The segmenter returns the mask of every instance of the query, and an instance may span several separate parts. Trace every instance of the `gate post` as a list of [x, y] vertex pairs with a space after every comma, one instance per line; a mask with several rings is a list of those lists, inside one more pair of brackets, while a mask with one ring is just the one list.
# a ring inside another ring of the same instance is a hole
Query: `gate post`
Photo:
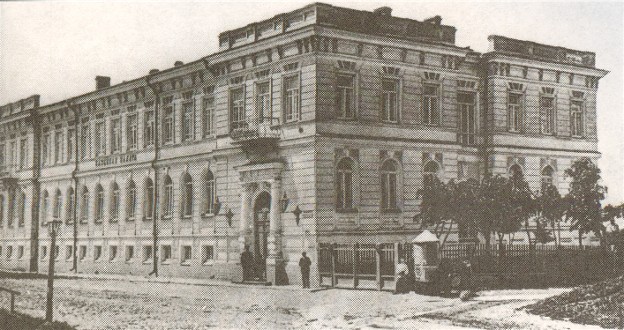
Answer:
[[383, 280], [381, 276], [381, 261], [382, 263], [381, 254], [381, 246], [382, 245], [378, 244], [375, 246], [376, 256], [376, 275], [377, 289], [381, 291], [383, 287]]
[[336, 282], [335, 266], [336, 262], [335, 258], [336, 258], [335, 254], [335, 250], [334, 248], [336, 244], [337, 243], [330, 244], [331, 267], [331, 283], [332, 287], [335, 287], [337, 283]]
[[358, 269], [359, 258], [358, 251], [359, 245], [358, 243], [354, 243], [352, 252], [353, 254], [353, 262], [352, 266], [353, 278], [353, 287], [357, 289], [358, 283], [358, 273], [357, 269]]

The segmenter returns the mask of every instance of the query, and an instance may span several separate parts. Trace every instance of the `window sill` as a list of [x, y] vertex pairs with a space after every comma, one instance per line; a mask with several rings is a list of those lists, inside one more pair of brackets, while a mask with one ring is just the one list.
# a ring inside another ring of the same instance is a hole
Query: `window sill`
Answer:
[[193, 215], [183, 215], [182, 218], [182, 220], [191, 220], [192, 216]]
[[215, 215], [211, 212], [204, 212], [206, 213], [202, 213], [201, 216], [204, 219], [213, 218]]
[[184, 266], [191, 266], [191, 265], [189, 261], [184, 261], [179, 265]]
[[172, 216], [170, 215], [164, 215], [166, 216], [162, 216], [161, 219], [162, 220], [171, 220], [172, 218]]
[[135, 217], [128, 217], [130, 218], [126, 218], [126, 222], [131, 222], [135, 221]]
[[204, 266], [212, 266], [214, 265], [214, 261], [212, 259], [211, 261], [207, 261], [201, 264]]
[[129, 264], [134, 262], [134, 258], [130, 258], [132, 259], [127, 259], [126, 258], [125, 263]]
[[103, 261], [99, 259], [97, 259], [93, 261], [95, 262], [93, 263], [100, 263]]
[[143, 217], [143, 221], [145, 222], [150, 221], [152, 221], [152, 217]]
[[399, 121], [395, 121], [381, 120], [381, 123], [385, 124], [398, 125], [400, 124]]
[[168, 260], [162, 260], [161, 263], [163, 265], [170, 265], [171, 263], [170, 259], [166, 259]]
[[143, 261], [142, 264], [152, 264], [152, 260], [147, 260], [149, 261]]
[[117, 223], [120, 221], [117, 219], [110, 219], [110, 221], [108, 222], [113, 223]]
[[358, 213], [358, 212], [357, 208], [353, 208], [351, 209], [336, 209], [336, 213], [351, 214]]

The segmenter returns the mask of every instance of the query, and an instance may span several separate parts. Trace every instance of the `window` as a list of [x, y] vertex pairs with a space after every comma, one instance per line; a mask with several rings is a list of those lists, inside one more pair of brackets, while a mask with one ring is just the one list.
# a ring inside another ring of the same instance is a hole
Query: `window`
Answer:
[[440, 125], [440, 113], [439, 90], [440, 86], [436, 85], [425, 84], [423, 94], [423, 123], [427, 125]]
[[337, 78], [337, 108], [338, 112], [337, 117], [339, 118], [350, 119], [355, 118], [355, 90], [354, 85], [355, 77], [352, 75], [340, 74]]
[[134, 246], [133, 246], [129, 245], [131, 246], [126, 246], [125, 259], [127, 261], [131, 261], [134, 257]]
[[23, 191], [20, 194], [20, 199], [18, 205], [18, 225], [19, 227], [23, 227], [25, 223], [26, 205], [27, 207], [26, 200], [26, 195]]
[[91, 145], [90, 138], [90, 126], [88, 122], [84, 122], [81, 128], [81, 134], [80, 139], [81, 137], [80, 145], [81, 149], [80, 152], [80, 156], [83, 160], [87, 158], [89, 154], [88, 147], [89, 149]]
[[546, 189], [545, 188], [554, 184], [554, 169], [549, 165], [548, 165], [542, 169], [541, 174], [541, 180], [542, 190]]
[[336, 186], [337, 194], [337, 210], [349, 210], [353, 209], [353, 187], [352, 183], [353, 179], [353, 161], [347, 158], [344, 158], [338, 163], [337, 168], [337, 188]]
[[205, 264], [203, 265], [210, 263], [214, 260], [214, 247], [210, 245], [205, 245], [203, 246], [202, 247], [202, 264]]
[[81, 205], [80, 216], [80, 220], [83, 224], [88, 222], [89, 208], [89, 192], [86, 186], [83, 186], [82, 192], [81, 195]]
[[67, 192], [66, 216], [66, 224], [70, 224], [74, 222], [74, 215], [75, 197], [74, 188], [70, 187]]
[[192, 247], [190, 246], [182, 246], [181, 255], [181, 263], [184, 264], [188, 264], [192, 258]]
[[61, 131], [57, 131], [55, 132], [54, 141], [54, 163], [57, 164], [62, 163], [63, 159], [62, 160], [63, 150], [63, 143], [65, 142], [63, 136], [63, 132]]
[[382, 120], [389, 122], [398, 122], [398, 99], [399, 101], [398, 93], [399, 81], [392, 79], [382, 79]]
[[269, 82], [264, 82], [256, 84], [256, 111], [257, 117], [259, 122], [267, 122], [271, 123], [272, 114], [271, 109], [271, 101], [270, 86]]
[[143, 246], [142, 253], [142, 262], [145, 263], [149, 262], [152, 258], [153, 253], [153, 249], [152, 246]]
[[16, 167], [18, 166], [17, 160], [18, 160], [17, 150], [16, 141], [11, 141], [10, 143], [11, 161], [11, 167], [15, 168]]
[[550, 97], [542, 96], [540, 99], [540, 110], [541, 132], [544, 134], [553, 134], [554, 130], [555, 118], [555, 106], [554, 98]]
[[118, 251], [117, 246], [113, 245], [109, 247], [109, 261], [113, 261], [117, 259], [117, 258]]
[[4, 168], [6, 166], [5, 153], [5, 146], [4, 144], [0, 144], [0, 167]]
[[439, 166], [437, 162], [433, 161], [428, 161], [423, 168], [423, 177], [427, 177], [438, 176], [439, 168]]
[[94, 260], [97, 261], [101, 259], [102, 253], [102, 247], [98, 245], [94, 246]]
[[147, 220], [152, 219], [153, 212], [153, 208], [154, 188], [153, 183], [151, 179], [147, 178], [145, 185], [144, 208], [144, 219]]
[[583, 105], [581, 101], [571, 101], [571, 111], [570, 115], [571, 117], [571, 135], [577, 137], [583, 136], [583, 112], [582, 107]]
[[7, 203], [7, 222], [8, 227], [12, 227], [14, 222], [14, 211], [16, 208], [18, 200], [15, 198], [15, 194], [9, 194], [8, 200]]
[[182, 122], [182, 141], [188, 141], [193, 139], [194, 113], [194, 101], [191, 99], [184, 101], [182, 108], [183, 115]]
[[164, 245], [162, 246], [161, 247], [161, 263], [168, 263], [171, 259], [171, 246], [169, 245]]
[[191, 176], [187, 173], [183, 176], [182, 185], [182, 191], [183, 193], [182, 198], [183, 198], [182, 215], [184, 217], [192, 217], [193, 199], [193, 185]]
[[44, 134], [41, 149], [42, 165], [48, 165], [50, 162], [50, 140], [51, 138], [49, 134]]
[[138, 125], [137, 114], [132, 114], [127, 117], [126, 129], [127, 145], [128, 151], [136, 150], [138, 145]]
[[134, 220], [136, 216], [137, 196], [137, 192], [135, 183], [131, 180], [128, 185], [127, 192], [127, 212], [126, 210], [127, 216], [127, 220]]
[[208, 97], [203, 100], [203, 136], [205, 137], [209, 136], [213, 134], [214, 126], [214, 122], [215, 104], [214, 97]]
[[59, 260], [60, 254], [60, 246], [58, 245], [56, 245], [54, 249], [54, 254], [53, 256], [55, 260]]
[[475, 144], [476, 125], [475, 102], [475, 93], [458, 93], [457, 98], [460, 120], [460, 143], [468, 145], [472, 145]]
[[5, 199], [3, 195], [0, 195], [0, 227], [3, 227], [4, 225], [4, 217], [5, 203]]
[[66, 260], [70, 260], [72, 258], [73, 254], [73, 246], [69, 245], [67, 245], [65, 251], [65, 258]]
[[397, 166], [395, 162], [391, 160], [386, 160], [381, 168], [381, 204], [382, 210], [387, 211], [398, 210], [397, 197]]
[[42, 201], [41, 216], [41, 221], [42, 225], [47, 225], [48, 219], [48, 214], [50, 207], [49, 195], [47, 191], [44, 191], [42, 195], [43, 197]]
[[24, 256], [24, 246], [20, 245], [19, 244], [17, 251], [17, 259], [22, 259]]
[[215, 186], [215, 181], [213, 173], [211, 171], [207, 171], [205, 178], [205, 196], [204, 215], [211, 215], [214, 213], [215, 195], [216, 197]]
[[154, 121], [154, 111], [152, 110], [146, 110], [144, 116], [144, 126], [143, 130], [144, 130], [143, 134], [144, 144], [145, 147], [152, 146], [154, 143], [154, 128], [155, 130]]
[[2, 256], [3, 248], [0, 244], [0, 258]]
[[172, 144], [174, 140], [174, 109], [173, 104], [168, 104], [170, 105], [165, 105], [163, 111], [162, 130], [163, 144]]
[[9, 245], [9, 246], [6, 247], [6, 257], [7, 259], [11, 259], [13, 255], [13, 247]]
[[83, 245], [82, 244], [79, 248], [79, 260], [81, 260], [81, 261], [85, 259], [87, 254], [87, 246]]
[[120, 214], [120, 210], [121, 200], [120, 190], [118, 184], [115, 182], [113, 182], [111, 192], [110, 219], [111, 222], [117, 222], [119, 218]]
[[117, 117], [118, 118], [113, 118], [111, 121], [111, 152], [114, 153], [119, 153], [121, 150], [122, 133], [121, 126], [121, 119]]
[[173, 188], [173, 184], [171, 178], [167, 175], [164, 180], [163, 209], [163, 217], [168, 218], [172, 216], [174, 204]]
[[106, 154], [106, 135], [105, 122], [101, 121], [96, 123], [95, 128], [95, 146], [96, 156], [102, 156]]
[[57, 189], [55, 195], [54, 199], [53, 214], [53, 219], [58, 221], [61, 217], [62, 201], [62, 196], [61, 191]]
[[522, 94], [510, 93], [508, 95], [508, 123], [509, 131], [514, 132], [520, 132], [523, 126], [523, 122], [522, 117], [523, 117], [522, 110]]
[[98, 184], [95, 191], [95, 198], [96, 196], [95, 205], [95, 222], [98, 223], [102, 222], [102, 221], [104, 217], [104, 206], [105, 198], [104, 191], [101, 185], [99, 184]]
[[67, 138], [67, 161], [70, 161], [75, 160], [76, 137], [75, 135], [77, 130], [73, 129], [69, 129], [68, 131]]
[[300, 119], [299, 92], [299, 76], [291, 76], [283, 79], [283, 94], [284, 110], [285, 122], [296, 121]]
[[28, 165], [28, 140], [23, 138], [20, 142], [20, 159], [19, 168], [22, 169], [26, 168]]
[[523, 174], [522, 166], [521, 168], [520, 165], [516, 164], [513, 164], [509, 169], [508, 174], [512, 177], [518, 176], [522, 176]]
[[238, 88], [230, 90], [230, 129], [233, 130], [245, 127], [246, 119], [244, 100], [244, 92], [243, 88]]
[[47, 256], [47, 246], [43, 245], [45, 246], [41, 246], [41, 250], [40, 257], [42, 260], [46, 258]]

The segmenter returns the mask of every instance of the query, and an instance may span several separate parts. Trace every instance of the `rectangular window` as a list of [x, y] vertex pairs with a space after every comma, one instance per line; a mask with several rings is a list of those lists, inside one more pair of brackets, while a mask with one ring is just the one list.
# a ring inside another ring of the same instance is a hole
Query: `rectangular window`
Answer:
[[7, 249], [6, 253], [6, 257], [7, 259], [11, 259], [13, 254], [13, 247], [9, 245], [8, 247], [7, 245], [6, 251]]
[[246, 122], [244, 92], [243, 88], [237, 88], [230, 91], [230, 129], [233, 130], [246, 127]]
[[63, 150], [63, 142], [64, 144], [63, 132], [59, 131], [57, 131], [56, 133], [55, 131], [54, 142], [54, 163], [57, 164], [62, 163], [63, 159], [62, 160]]
[[300, 95], [299, 86], [299, 76], [292, 76], [284, 78], [283, 83], [283, 93], [284, 111], [285, 121], [288, 122], [292, 121], [296, 121], [300, 119], [300, 108], [299, 99]]
[[475, 100], [475, 93], [457, 93], [457, 100], [460, 119], [460, 143], [468, 145], [472, 145], [475, 143], [476, 127]]
[[571, 119], [571, 135], [575, 137], [582, 137], [584, 133], [583, 126], [583, 109], [582, 111], [583, 103], [580, 101], [571, 101], [571, 114], [570, 112]]
[[168, 263], [171, 259], [171, 246], [169, 245], [164, 245], [162, 246], [161, 247], [161, 263]]
[[83, 245], [82, 244], [79, 248], [79, 260], [81, 260], [81, 261], [85, 259], [87, 254], [87, 246]]
[[204, 245], [206, 246], [202, 246], [202, 264], [207, 264], [213, 261], [214, 259], [214, 247], [210, 245]]
[[188, 264], [192, 258], [192, 247], [190, 246], [182, 246], [181, 255], [181, 263], [184, 264]]
[[514, 132], [520, 132], [523, 126], [522, 115], [523, 117], [522, 110], [522, 94], [509, 93], [508, 98], [508, 119], [509, 131]]
[[392, 79], [382, 79], [382, 121], [391, 122], [398, 122], [398, 103], [399, 97], [398, 93], [399, 87], [399, 81]]
[[439, 85], [433, 85], [425, 84], [423, 92], [423, 123], [427, 125], [440, 125], [440, 110], [439, 89]]
[[145, 112], [144, 117], [144, 130], [143, 134], [144, 144], [145, 147], [152, 146], [154, 143], [154, 111], [150, 110]]
[[28, 140], [23, 138], [20, 142], [20, 161], [19, 165], [20, 169], [24, 169], [24, 168], [28, 167]]
[[49, 164], [50, 162], [50, 138], [51, 140], [50, 134], [45, 134], [43, 137], [41, 150], [42, 162], [44, 166]]
[[138, 119], [137, 114], [132, 114], [127, 116], [126, 130], [127, 146], [127, 150], [132, 151], [137, 149], [138, 141]]
[[18, 161], [17, 148], [16, 141], [11, 141], [10, 145], [11, 155], [11, 165], [12, 167], [16, 167], [18, 166], [17, 159]]
[[17, 259], [22, 259], [24, 256], [24, 246], [20, 245], [19, 247], [18, 245], [17, 254]]
[[97, 261], [101, 259], [102, 253], [102, 247], [100, 246], [94, 246], [94, 260]]
[[183, 111], [182, 126], [182, 141], [188, 141], [193, 139], [194, 115], [194, 100], [186, 101], [182, 104]]
[[203, 137], [207, 137], [213, 134], [214, 126], [214, 120], [215, 106], [214, 97], [208, 97], [203, 100]]
[[115, 118], [111, 120], [111, 152], [114, 153], [119, 153], [121, 150], [122, 135], [121, 126], [121, 119], [119, 118]]
[[118, 251], [117, 246], [110, 246], [109, 249], [109, 261], [115, 261], [117, 258]]
[[96, 156], [102, 156], [106, 154], [106, 135], [105, 122], [101, 121], [96, 123], [95, 128], [95, 146]]
[[172, 144], [174, 140], [174, 108], [172, 104], [164, 107], [163, 111], [162, 130], [163, 144]]
[[125, 259], [126, 261], [130, 261], [133, 260], [134, 256], [134, 246], [126, 246]]
[[67, 260], [71, 260], [73, 255], [73, 246], [69, 245], [67, 245], [65, 251], [65, 259]]
[[542, 96], [544, 97], [540, 97], [540, 112], [541, 126], [541, 130], [543, 134], [553, 134], [554, 130], [555, 116], [555, 103], [553, 97], [546, 97]]
[[152, 246], [143, 246], [142, 257], [142, 262], [147, 263], [148, 261], [149, 263], [152, 258], [153, 249]]
[[43, 261], [47, 256], [47, 245], [46, 247], [45, 245], [41, 247], [41, 250], [40, 257]]
[[68, 130], [67, 141], [67, 161], [71, 161], [75, 160], [75, 156], [76, 138], [75, 134], [76, 130], [74, 129], [70, 129]]
[[6, 166], [5, 153], [5, 146], [4, 144], [0, 144], [0, 167], [4, 167]]
[[259, 122], [267, 122], [271, 123], [272, 114], [271, 103], [270, 85], [269, 82], [264, 82], [256, 84], [256, 114]]
[[349, 119], [355, 118], [355, 90], [354, 85], [355, 77], [352, 75], [348, 75], [342, 74], [337, 76], [337, 107], [338, 111], [337, 116], [338, 118]]
[[81, 147], [80, 155], [81, 159], [86, 160], [89, 155], [89, 149], [91, 145], [90, 138], [90, 126], [88, 122], [82, 124], [81, 130], [81, 134], [80, 149]]
[[54, 258], [55, 260], [59, 260], [60, 254], [60, 246], [56, 245], [54, 251]]

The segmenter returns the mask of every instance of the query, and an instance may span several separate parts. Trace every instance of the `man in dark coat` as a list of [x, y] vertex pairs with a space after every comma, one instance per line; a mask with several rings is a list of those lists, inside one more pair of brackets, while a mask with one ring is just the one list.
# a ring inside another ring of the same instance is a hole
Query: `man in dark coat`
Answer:
[[301, 269], [303, 288], [310, 288], [310, 281], [309, 279], [311, 262], [310, 258], [306, 256], [306, 252], [302, 252], [302, 257], [299, 262], [299, 265]]
[[253, 275], [251, 274], [253, 273], [254, 261], [253, 255], [249, 250], [249, 246], [245, 244], [245, 250], [241, 255], [241, 264], [243, 272], [243, 281], [250, 280], [251, 280]]

